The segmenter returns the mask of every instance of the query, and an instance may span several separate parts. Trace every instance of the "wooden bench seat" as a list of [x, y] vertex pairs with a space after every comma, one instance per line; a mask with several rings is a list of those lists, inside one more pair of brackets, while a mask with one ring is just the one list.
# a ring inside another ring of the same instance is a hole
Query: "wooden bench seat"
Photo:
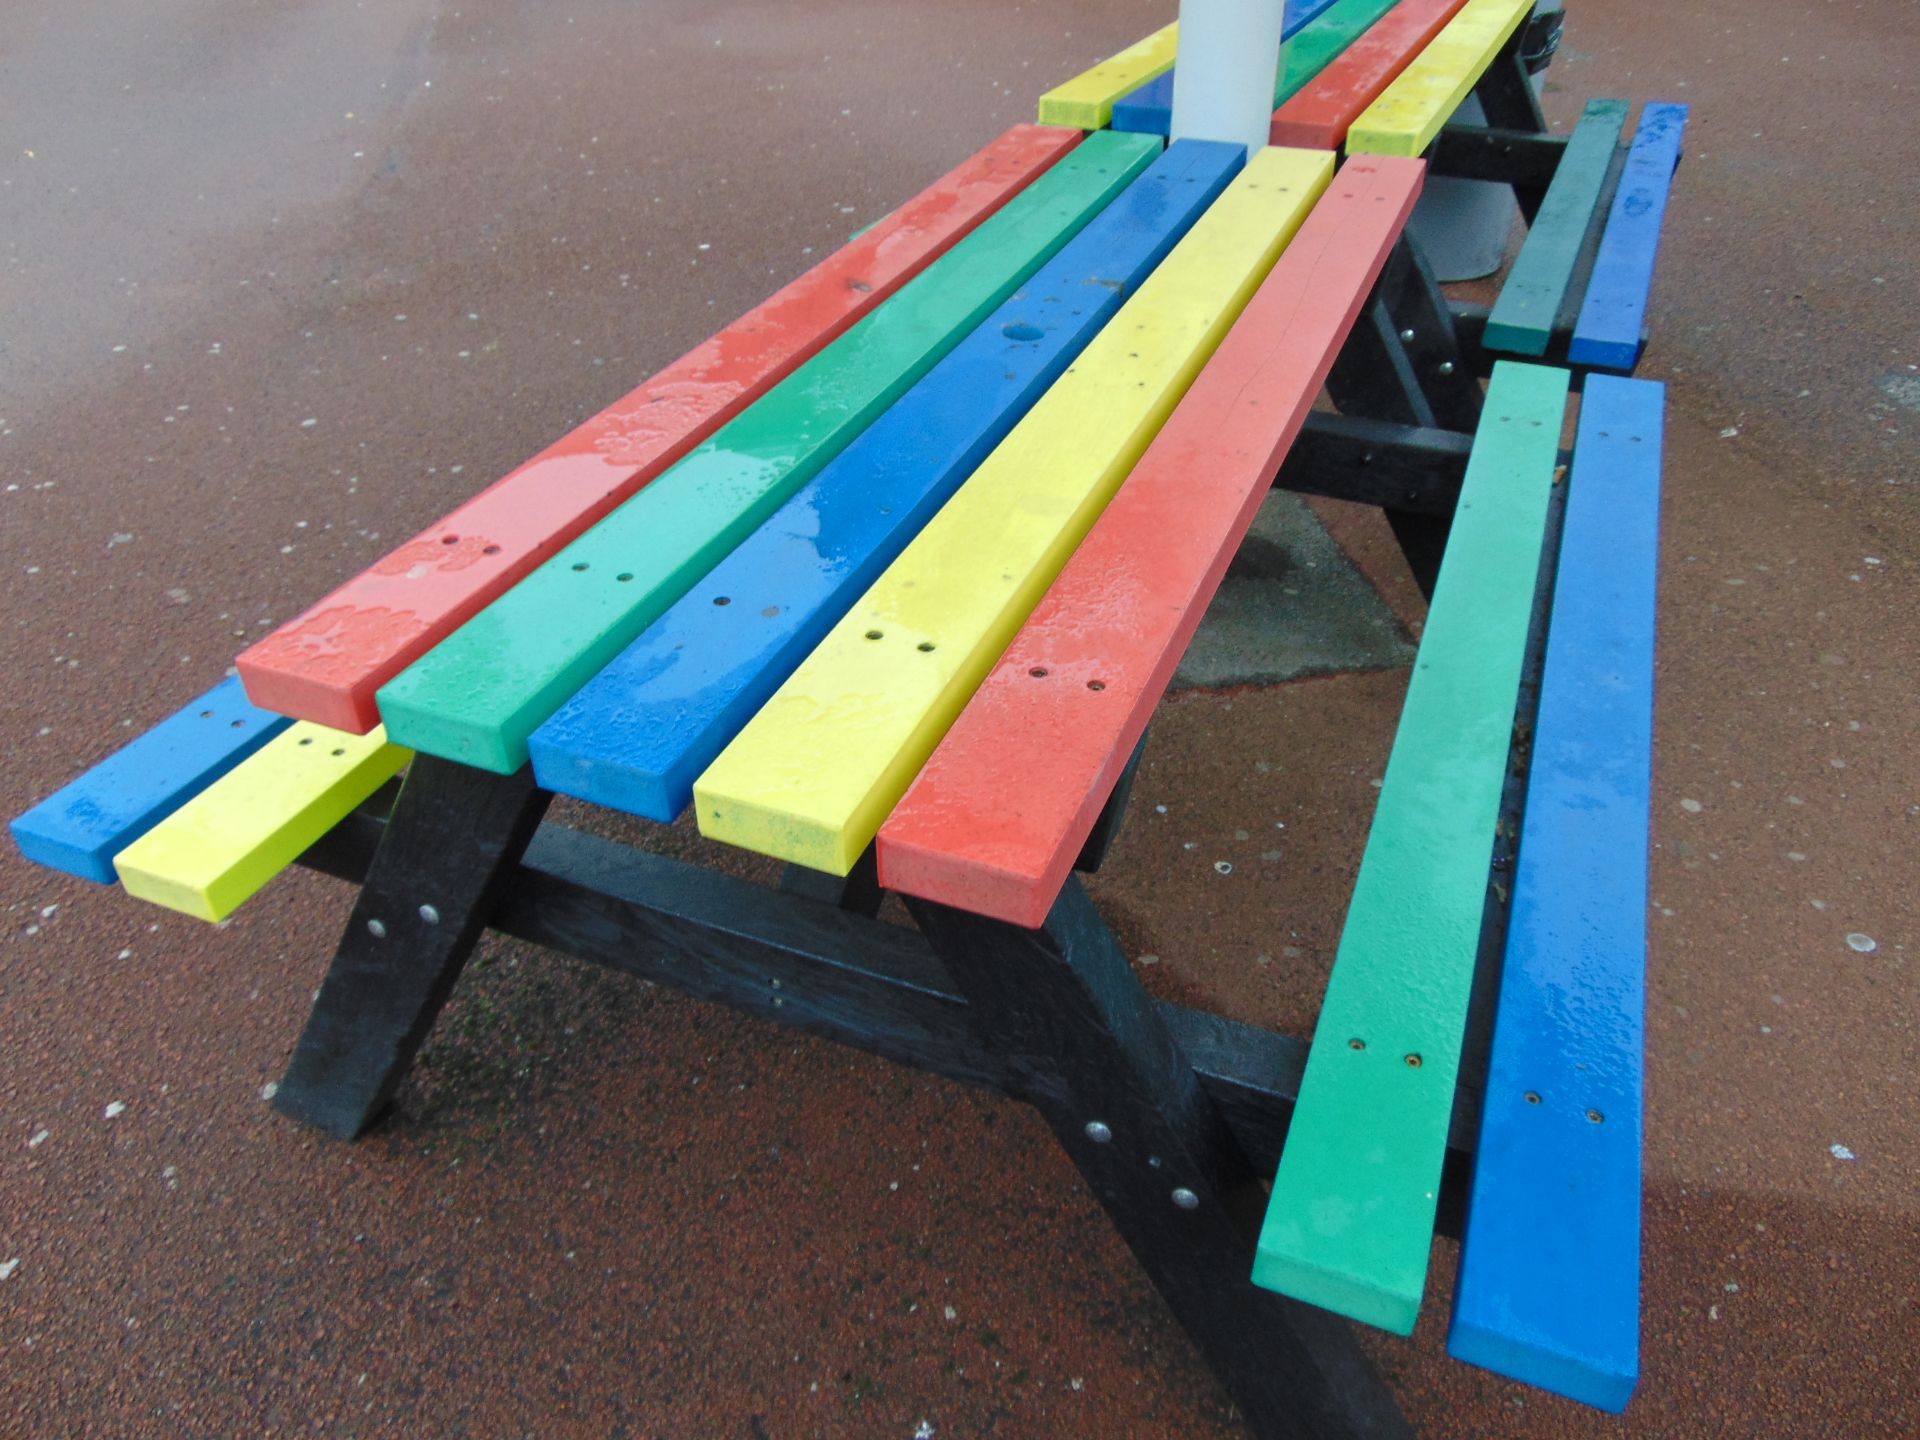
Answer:
[[1645, 344], [1644, 325], [1667, 200], [1681, 154], [1687, 106], [1665, 103], [1647, 105], [1625, 165], [1567, 353], [1571, 364], [1631, 371], [1637, 364]]
[[659, 820], [674, 820], [691, 801], [693, 781], [1051, 384], [1201, 215], [1244, 163], [1242, 148], [1202, 141], [1176, 143], [910, 391], [534, 732], [529, 746], [538, 780], [546, 788]]
[[1460, 11], [1466, 0], [1403, 0], [1361, 34], [1334, 60], [1276, 109], [1271, 128], [1272, 143], [1339, 150], [1351, 126]]

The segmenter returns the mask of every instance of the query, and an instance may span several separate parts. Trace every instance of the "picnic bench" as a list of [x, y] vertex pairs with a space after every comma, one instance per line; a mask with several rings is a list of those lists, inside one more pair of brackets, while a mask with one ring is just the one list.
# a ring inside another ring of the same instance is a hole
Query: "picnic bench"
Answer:
[[[1334, 1437], [1411, 1433], [1342, 1317], [1410, 1333], [1436, 1233], [1465, 1238], [1448, 1344], [1455, 1356], [1593, 1405], [1622, 1409], [1638, 1376], [1641, 1033], [1662, 387], [1632, 378], [1685, 109], [1651, 104], [1625, 146], [1626, 103], [1595, 100], [1567, 138], [1548, 133], [1521, 60], [1529, 0], [1311, 0], [1290, 10], [1268, 149], [1162, 136], [1175, 37], [1164, 31], [1048, 94], [1041, 109], [755, 309], [239, 656], [237, 671], [11, 824], [29, 859], [216, 921], [296, 862], [357, 886], [352, 913], [274, 1103], [285, 1115], [348, 1138], [379, 1120], [480, 936], [488, 928], [1027, 1102], [1041, 1113], [1257, 1435]], [[1311, 1044], [1149, 996], [1079, 882], [1111, 849], [1155, 708], [1264, 496], [1275, 486], [1380, 506], [1430, 607], [1329, 986]], [[1531, 228], [1491, 308], [1450, 302], [1405, 227], [1428, 174], [1509, 183]], [[702, 834], [787, 862], [772, 889], [547, 821], [555, 793], [663, 822], [693, 810]], [[876, 919], [885, 894], [903, 897], [914, 929]], [[1449, 120], [1471, 92], [1489, 123]]]

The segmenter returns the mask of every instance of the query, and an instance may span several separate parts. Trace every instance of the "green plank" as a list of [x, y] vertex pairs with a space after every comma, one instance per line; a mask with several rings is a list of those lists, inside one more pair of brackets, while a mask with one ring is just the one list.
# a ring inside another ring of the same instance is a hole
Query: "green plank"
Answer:
[[394, 743], [508, 774], [527, 762], [529, 734], [1023, 283], [1161, 151], [1158, 137], [1100, 134], [1089, 138], [908, 285], [729, 424], [379, 691], [378, 706]]
[[1274, 97], [1274, 109], [1278, 109], [1394, 7], [1400, 0], [1340, 0], [1292, 37], [1282, 47], [1281, 66]]
[[1487, 348], [1525, 356], [1544, 356], [1583, 244], [1601, 202], [1609, 169], [1616, 152], [1628, 113], [1627, 101], [1598, 98], [1589, 102], [1563, 153], [1555, 175], [1521, 251], [1488, 319], [1484, 342]]
[[1502, 362], [1496, 366], [1355, 889], [1260, 1238], [1253, 1278], [1260, 1285], [1399, 1333], [1411, 1333], [1423, 1291], [1494, 837], [1569, 380], [1564, 370]]

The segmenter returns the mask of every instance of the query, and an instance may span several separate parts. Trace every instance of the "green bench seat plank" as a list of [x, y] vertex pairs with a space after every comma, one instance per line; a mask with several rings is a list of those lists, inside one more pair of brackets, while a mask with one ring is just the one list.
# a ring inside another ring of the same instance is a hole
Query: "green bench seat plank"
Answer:
[[1569, 381], [1563, 370], [1504, 362], [1496, 366], [1258, 1246], [1253, 1279], [1260, 1285], [1402, 1334], [1410, 1333], [1421, 1302], [1501, 798]]
[[396, 744], [507, 774], [527, 763], [530, 733], [911, 386], [1047, 260], [1160, 152], [1154, 137], [1093, 135], [913, 281], [728, 425], [385, 686], [377, 696], [382, 717]]
[[1543, 203], [1488, 319], [1484, 343], [1488, 348], [1518, 355], [1544, 356], [1567, 295], [1583, 244], [1601, 207], [1606, 182], [1626, 121], [1629, 106], [1623, 100], [1597, 99], [1590, 102], [1567, 145]]

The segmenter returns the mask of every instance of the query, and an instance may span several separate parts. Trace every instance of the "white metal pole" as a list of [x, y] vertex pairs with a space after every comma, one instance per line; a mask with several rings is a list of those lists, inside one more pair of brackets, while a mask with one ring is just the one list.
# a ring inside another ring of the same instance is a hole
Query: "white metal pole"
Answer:
[[1268, 143], [1283, 26], [1284, 0], [1180, 0], [1178, 41], [1170, 138], [1193, 138], [1236, 142], [1249, 146], [1249, 156]]

